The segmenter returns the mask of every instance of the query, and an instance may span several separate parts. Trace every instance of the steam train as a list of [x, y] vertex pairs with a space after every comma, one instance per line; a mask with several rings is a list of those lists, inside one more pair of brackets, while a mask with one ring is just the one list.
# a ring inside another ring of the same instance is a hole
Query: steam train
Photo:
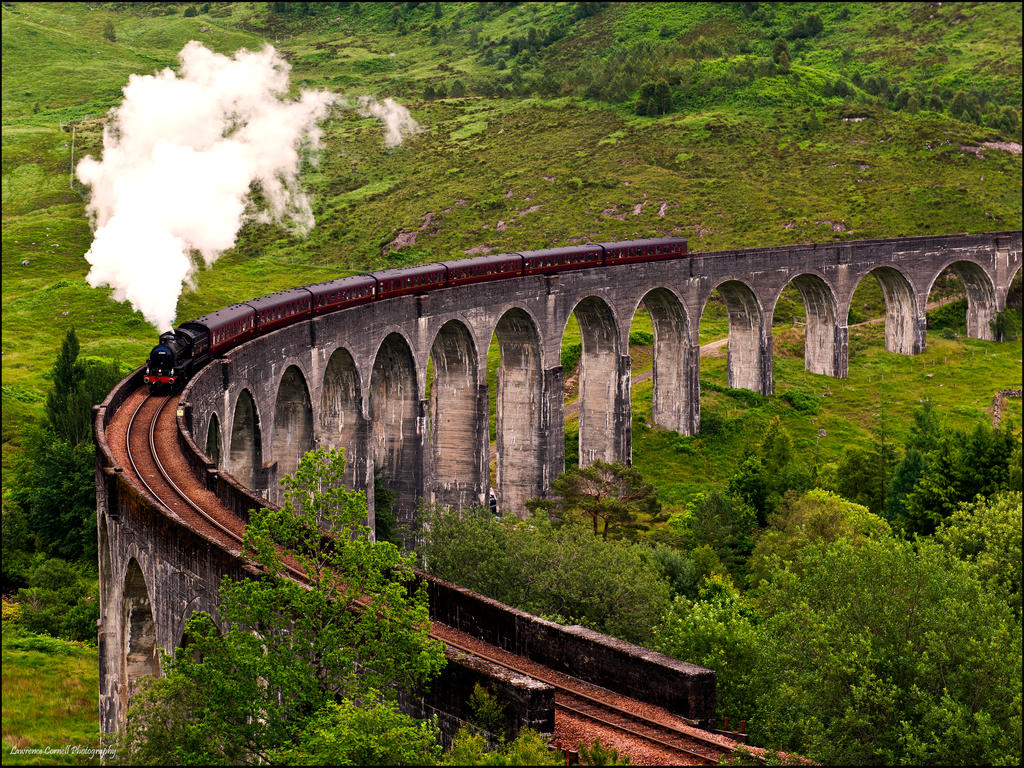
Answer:
[[660, 238], [508, 253], [435, 263], [364, 274], [286, 290], [227, 307], [183, 324], [175, 330], [163, 333], [148, 357], [144, 378], [151, 391], [179, 388], [208, 361], [240, 343], [298, 321], [365, 303], [456, 286], [533, 275], [550, 275], [571, 270], [682, 258], [687, 256], [687, 240], [683, 238]]

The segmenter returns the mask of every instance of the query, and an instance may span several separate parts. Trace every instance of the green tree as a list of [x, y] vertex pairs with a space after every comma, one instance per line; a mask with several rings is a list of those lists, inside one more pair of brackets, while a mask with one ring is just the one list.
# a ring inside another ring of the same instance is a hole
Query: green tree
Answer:
[[1022, 494], [1018, 491], [995, 494], [988, 498], [979, 498], [971, 503], [962, 504], [936, 531], [935, 539], [960, 560], [971, 563], [976, 570], [978, 578], [1007, 599], [1009, 605], [1021, 614], [1022, 598]]
[[114, 27], [112, 21], [108, 21], [104, 23], [103, 33], [103, 37], [111, 42], [116, 42], [116, 35]]
[[773, 61], [777, 64], [779, 64], [782, 54], [786, 54], [787, 62], [788, 64], [789, 54], [789, 47], [787, 42], [783, 37], [779, 37], [774, 40], [772, 55]]
[[1009, 487], [1009, 461], [1020, 441], [1008, 423], [1000, 430], [980, 421], [972, 431], [946, 430], [934, 448], [925, 454], [925, 467], [913, 490], [906, 496], [906, 518], [902, 522], [905, 529], [911, 532], [931, 534], [942, 521], [951, 516], [961, 502], [971, 501], [978, 494], [986, 496]]
[[669, 603], [669, 588], [646, 546], [596, 537], [588, 528], [577, 524], [553, 525], [542, 512], [525, 522], [513, 517], [501, 521], [484, 509], [449, 511], [437, 506], [422, 510], [425, 535], [419, 550], [426, 569], [435, 575], [518, 608], [564, 623], [576, 623], [635, 642], [643, 642]]
[[17, 594], [17, 601], [21, 606], [21, 622], [31, 631], [71, 640], [94, 642], [96, 638], [96, 623], [99, 618], [98, 596], [94, 578], [82, 573], [82, 569], [57, 558], [51, 558], [39, 563], [31, 571], [28, 588], [20, 589]]
[[811, 543], [832, 542], [842, 537], [856, 544], [868, 537], [883, 537], [891, 535], [890, 526], [885, 520], [869, 512], [866, 507], [821, 489], [812, 489], [799, 496], [792, 492], [786, 495], [778, 513], [770, 518], [768, 527], [758, 539], [749, 563], [750, 583], [755, 585], [769, 576], [774, 569], [791, 565], [800, 550]]
[[687, 507], [685, 512], [692, 548], [708, 546], [715, 552], [722, 564], [734, 578], [740, 578], [753, 546], [753, 536], [757, 528], [757, 515], [750, 506], [733, 496], [724, 494], [716, 489], [707, 494], [699, 493]]
[[794, 751], [825, 764], [1020, 764], [1021, 755], [1021, 624], [1004, 600], [976, 579], [972, 567], [950, 556], [941, 545], [924, 539], [914, 543], [891, 537], [866, 539], [857, 547], [847, 539], [809, 545], [798, 552], [792, 570], [776, 569], [756, 593], [764, 653], [757, 672], [764, 685], [750, 729], [755, 742]]
[[736, 720], [754, 718], [758, 697], [763, 683], [755, 673], [760, 663], [761, 639], [758, 633], [756, 612], [750, 602], [726, 580], [714, 575], [705, 581], [696, 600], [677, 596], [656, 629], [651, 647], [670, 656], [716, 670], [717, 712]]
[[776, 63], [780, 74], [785, 74], [789, 73], [791, 66], [790, 58], [787, 52], [785, 50], [779, 53]]
[[886, 488], [886, 459], [880, 451], [854, 447], [846, 447], [837, 466], [837, 490], [841, 496], [865, 507], [875, 514], [881, 514], [885, 511]]
[[968, 111], [967, 95], [963, 90], [959, 90], [954, 94], [953, 99], [950, 105], [950, 114], [955, 117], [960, 118]]
[[91, 407], [102, 401], [119, 379], [119, 367], [116, 362], [83, 361], [79, 359], [80, 344], [72, 327], [66, 335], [50, 375], [53, 385], [46, 398], [45, 409], [49, 425], [57, 435], [74, 445], [90, 440], [92, 420]]
[[[657, 516], [661, 509], [654, 486], [644, 481], [640, 471], [619, 462], [606, 462], [599, 460], [588, 466], [571, 469], [563, 473], [552, 483], [551, 492], [554, 499], [554, 506], [564, 518], [578, 517], [588, 521], [594, 533], [606, 540], [610, 534], [633, 533], [644, 526], [640, 519], [640, 515]], [[542, 500], [534, 499], [527, 503], [529, 509], [554, 508]]]
[[7, 500], [26, 521], [31, 539], [11, 543], [17, 548], [28, 551], [39, 550], [48, 554], [70, 560], [85, 559], [95, 563], [96, 553], [95, 483], [94, 449], [91, 438], [92, 406], [102, 401], [120, 377], [118, 363], [79, 359], [80, 344], [72, 327], [67, 333], [50, 374], [53, 384], [45, 403], [46, 425], [41, 427], [29, 426], [23, 433], [23, 451], [13, 461]]
[[94, 448], [91, 443], [71, 444], [47, 428], [31, 427], [25, 431], [23, 452], [15, 459], [8, 501], [19, 508], [27, 521], [28, 540], [13, 543], [18, 547], [28, 551], [38, 550], [64, 559], [96, 562], [96, 517]]
[[347, 698], [338, 703], [329, 702], [308, 720], [292, 746], [269, 751], [270, 763], [288, 765], [342, 765], [365, 766], [426, 765], [437, 764], [443, 756], [436, 729], [430, 722], [418, 720], [395, 710], [393, 705], [380, 701], [360, 705]]
[[599, 737], [595, 737], [593, 743], [588, 747], [582, 742], [578, 742], [578, 751], [582, 765], [631, 765], [631, 759], [627, 756], [620, 757], [617, 748], [602, 745]]
[[476, 765], [523, 766], [564, 765], [565, 759], [562, 752], [549, 749], [547, 740], [540, 734], [530, 729], [523, 729], [517, 737], [510, 742], [501, 741], [494, 749], [488, 749], [487, 742], [482, 734], [472, 733], [466, 728], [461, 728], [453, 739], [452, 749], [446, 754], [441, 764], [456, 766]]
[[[343, 485], [344, 452], [318, 449], [305, 455], [294, 475], [284, 478], [285, 502], [282, 509], [254, 511], [246, 530], [242, 552], [258, 567], [259, 577], [233, 581], [226, 576], [220, 587], [219, 629], [208, 614], [194, 614], [187, 624], [188, 651], [166, 661], [167, 677], [150, 683], [146, 693], [129, 709], [122, 753], [135, 762], [213, 763], [301, 759], [327, 762], [346, 754], [389, 761], [396, 755], [423, 752], [423, 730], [395, 712], [397, 694], [431, 678], [445, 663], [440, 642], [430, 639], [426, 587], [415, 584], [410, 559], [389, 542], [374, 542], [365, 523], [367, 511], [363, 495], [346, 490]], [[361, 728], [383, 719], [409, 740], [400, 742], [375, 728]], [[291, 578], [288, 564], [303, 574], [304, 584]], [[351, 744], [350, 733], [358, 733], [365, 746]]]
[[741, 464], [739, 470], [729, 478], [728, 490], [755, 510], [759, 525], [766, 525], [768, 516], [775, 512], [786, 491], [793, 490], [800, 492], [809, 489], [811, 482], [811, 474], [803, 464], [797, 460], [793, 447], [792, 439], [776, 416], [767, 425], [764, 438], [757, 450], [750, 453]]

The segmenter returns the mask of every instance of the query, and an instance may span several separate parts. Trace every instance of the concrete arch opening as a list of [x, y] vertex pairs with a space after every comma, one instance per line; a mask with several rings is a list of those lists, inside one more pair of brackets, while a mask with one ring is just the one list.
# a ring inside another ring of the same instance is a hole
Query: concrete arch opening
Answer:
[[727, 387], [748, 389], [766, 395], [772, 393], [773, 387], [770, 360], [770, 337], [764, 327], [763, 314], [759, 303], [751, 288], [741, 281], [729, 280], [718, 285], [716, 289], [725, 306], [728, 319]]
[[578, 324], [582, 347], [579, 366], [579, 392], [578, 407], [579, 429], [579, 466], [588, 466], [597, 460], [608, 461], [628, 461], [629, 453], [621, 417], [624, 406], [628, 425], [628, 392], [621, 392], [623, 378], [620, 374], [625, 370], [625, 378], [628, 383], [628, 361], [621, 360], [618, 330], [614, 315], [607, 303], [597, 297], [587, 297], [576, 304], [572, 313]]
[[995, 340], [995, 320], [998, 309], [995, 287], [988, 275], [978, 264], [967, 261], [959, 261], [948, 265], [936, 275], [929, 286], [927, 304], [953, 304], [948, 310], [939, 313], [937, 324], [929, 323], [929, 329], [945, 330], [947, 326], [959, 330], [960, 324], [955, 316], [958, 310], [963, 311], [963, 329], [967, 337], [988, 340]]
[[1002, 309], [1015, 313], [1015, 318], [1007, 320], [1013, 325], [1010, 330], [1014, 332], [1019, 331], [1020, 318], [1024, 312], [1022, 305], [1022, 271], [1019, 266], [1007, 287], [1006, 295], [1000, 298], [1000, 305]]
[[431, 348], [427, 420], [427, 441], [430, 470], [429, 499], [443, 504], [462, 507], [485, 503], [483, 478], [484, 422], [482, 407], [487, 400], [478, 383], [478, 356], [470, 333], [462, 323], [453, 320], [445, 324], [438, 333]]
[[303, 455], [313, 448], [313, 418], [311, 400], [305, 378], [297, 366], [291, 365], [285, 371], [279, 384], [275, 404], [272, 456], [276, 458], [278, 479], [295, 472]]
[[126, 573], [122, 602], [122, 646], [124, 654], [122, 679], [127, 683], [129, 696], [139, 679], [147, 675], [156, 675], [160, 673], [156, 636], [156, 630], [151, 603], [145, 577], [137, 561], [133, 558], [129, 563]]
[[516, 308], [508, 311], [499, 319], [494, 332], [500, 352], [500, 365], [497, 376], [496, 412], [497, 468], [496, 478], [498, 507], [526, 517], [525, 501], [543, 493], [543, 470], [544, 456], [541, 426], [543, 407], [543, 378], [539, 333], [531, 317], [523, 310]]
[[634, 357], [632, 345], [634, 334], [640, 342], [648, 332], [651, 337], [650, 352], [653, 383], [651, 417], [653, 424], [686, 435], [695, 434], [699, 427], [699, 385], [697, 381], [699, 350], [693, 347], [690, 340], [691, 328], [686, 310], [675, 294], [664, 288], [657, 288], [645, 295], [634, 314], [630, 335], [632, 366], [634, 374], [645, 364]]
[[842, 378], [848, 374], [848, 349], [846, 325], [839, 326], [838, 301], [832, 289], [821, 277], [811, 274], [801, 274], [790, 280], [776, 301], [772, 312], [773, 327], [788, 326], [792, 322], [793, 331], [781, 330], [781, 334], [794, 336], [794, 341], [799, 341], [801, 323], [805, 371], [813, 373]]
[[211, 416], [208, 428], [205, 449], [205, 454], [218, 469], [222, 465], [221, 434], [219, 422], [216, 413], [210, 415]]
[[371, 454], [375, 466], [386, 475], [386, 486], [394, 495], [393, 513], [398, 522], [411, 523], [422, 484], [422, 458], [420, 428], [420, 405], [414, 360], [409, 345], [401, 335], [392, 332], [381, 344], [373, 364], [370, 388]]
[[885, 266], [871, 270], [869, 274], [877, 280], [885, 305], [885, 350], [892, 352], [909, 355], [919, 354], [925, 350], [924, 318], [918, 316], [917, 304], [913, 288], [907, 278], [895, 268]]
[[257, 489], [257, 479], [261, 477], [263, 460], [261, 430], [258, 414], [252, 395], [247, 389], [241, 392], [236, 401], [233, 417], [227, 469], [241, 484], [249, 488]]
[[340, 347], [332, 354], [325, 371], [321, 397], [321, 439], [328, 448], [344, 447], [346, 457], [345, 482], [350, 488], [364, 489], [367, 468], [366, 447], [366, 424], [362, 414], [362, 398], [359, 376], [352, 356], [348, 350]]

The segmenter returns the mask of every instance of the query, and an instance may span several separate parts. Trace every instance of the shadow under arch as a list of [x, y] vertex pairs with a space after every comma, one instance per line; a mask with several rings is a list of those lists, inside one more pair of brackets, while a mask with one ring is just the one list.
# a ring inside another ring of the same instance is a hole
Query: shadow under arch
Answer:
[[478, 380], [478, 356], [471, 334], [463, 323], [453, 319], [443, 325], [432, 344], [430, 356], [433, 363], [433, 373], [428, 402], [428, 454], [431, 470], [429, 497], [443, 504], [461, 507], [479, 505], [485, 503], [483, 448], [485, 444], [486, 410], [486, 391], [481, 391]]
[[619, 415], [622, 410], [624, 397], [620, 392], [620, 357], [618, 329], [614, 315], [608, 304], [600, 298], [589, 296], [579, 301], [572, 310], [579, 325], [582, 343], [580, 364], [579, 411], [579, 463], [582, 468], [598, 460], [610, 462], [629, 460], [628, 451], [623, 444]]
[[652, 420], [657, 425], [684, 435], [695, 434], [699, 429], [699, 383], [697, 378], [699, 350], [692, 347], [690, 322], [685, 307], [675, 294], [664, 288], [654, 288], [642, 298], [641, 303], [650, 315], [653, 329], [653, 387]]
[[222, 466], [222, 451], [221, 447], [222, 441], [219, 421], [216, 413], [212, 413], [208, 427], [204, 453], [218, 469]]
[[770, 338], [764, 329], [763, 312], [753, 290], [746, 284], [737, 280], [727, 280], [716, 287], [726, 307], [729, 324], [729, 332], [727, 350], [727, 385], [731, 388], [743, 388], [767, 395], [772, 393], [773, 387], [770, 362], [766, 358], [770, 357]]
[[249, 488], [257, 489], [257, 480], [262, 478], [262, 468], [263, 460], [261, 431], [258, 413], [253, 397], [247, 389], [243, 389], [237, 398], [233, 416], [227, 467], [228, 472], [240, 483]]
[[881, 289], [886, 308], [885, 327], [885, 350], [899, 354], [914, 355], [922, 353], [925, 348], [924, 319], [918, 317], [917, 304], [913, 288], [906, 276], [894, 267], [882, 266], [871, 270], [858, 281], [858, 285], [869, 274], [875, 277]]
[[995, 286], [983, 268], [974, 262], [966, 261], [954, 261], [938, 271], [929, 283], [926, 295], [930, 295], [936, 283], [945, 271], [950, 271], [960, 279], [967, 297], [966, 331], [967, 337], [991, 341], [995, 339], [994, 321], [998, 310]]
[[543, 404], [543, 374], [539, 332], [531, 316], [521, 308], [511, 308], [499, 318], [494, 331], [500, 352], [501, 361], [497, 377], [496, 419], [497, 459], [497, 503], [499, 508], [510, 510], [522, 517], [526, 515], [525, 502], [543, 493], [544, 446], [540, 436]]
[[366, 423], [362, 414], [363, 408], [359, 374], [351, 354], [346, 348], [338, 348], [332, 353], [325, 370], [321, 394], [321, 439], [328, 448], [345, 448], [346, 466], [343, 480], [347, 486], [360, 490], [365, 489], [367, 473], [366, 441]]
[[375, 357], [371, 374], [370, 399], [371, 456], [375, 466], [380, 466], [388, 478], [387, 485], [395, 495], [394, 512], [397, 522], [408, 524], [412, 522], [418, 497], [422, 487], [422, 458], [419, 417], [420, 405], [414, 359], [409, 345], [403, 336], [392, 332], [382, 342]]
[[[304, 454], [313, 448], [313, 418], [311, 400], [305, 378], [298, 366], [290, 365], [283, 374], [279, 384], [275, 402], [272, 454], [277, 463], [277, 480], [295, 472]], [[280, 494], [280, 489], [275, 482], [275, 490]]]
[[138, 561], [132, 558], [127, 566], [122, 599], [122, 622], [123, 676], [130, 694], [139, 680], [146, 675], [158, 675], [160, 671], [156, 637], [156, 628], [148, 589], [145, 578]]
[[[794, 277], [786, 283], [795, 287], [801, 297], [805, 313], [805, 339], [804, 368], [809, 372], [844, 379], [848, 374], [848, 348], [846, 322], [840, 326], [839, 319], [838, 300], [831, 286], [819, 275], [804, 273]], [[773, 317], [783, 292], [781, 291], [772, 310]]]

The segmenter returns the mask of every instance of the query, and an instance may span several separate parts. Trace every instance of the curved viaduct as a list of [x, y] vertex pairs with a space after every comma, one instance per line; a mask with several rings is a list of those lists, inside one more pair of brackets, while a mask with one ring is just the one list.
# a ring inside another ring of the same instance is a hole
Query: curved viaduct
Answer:
[[[409, 520], [418, 498], [463, 505], [485, 503], [490, 486], [487, 351], [495, 336], [502, 354], [497, 387], [497, 501], [500, 508], [522, 511], [525, 500], [543, 494], [564, 467], [562, 336], [573, 312], [581, 328], [580, 461], [631, 460], [629, 324], [640, 305], [647, 307], [654, 324], [654, 422], [683, 434], [697, 433], [700, 423], [698, 323], [707, 299], [716, 288], [728, 307], [728, 384], [766, 394], [772, 393], [772, 314], [782, 290], [792, 282], [803, 297], [807, 315], [805, 368], [815, 374], [844, 378], [849, 368], [847, 316], [855, 288], [870, 273], [879, 278], [886, 304], [885, 345], [892, 352], [915, 355], [925, 350], [925, 302], [937, 277], [949, 266], [962, 278], [968, 298], [967, 329], [972, 338], [991, 338], [989, 321], [1005, 304], [1010, 285], [1021, 266], [1020, 231], [762, 248], [699, 254], [686, 259], [501, 280], [381, 301], [301, 322], [241, 345], [197, 374], [182, 394], [179, 406], [179, 443], [196, 473], [242, 514], [265, 498], [279, 501], [278, 479], [294, 470], [303, 452], [320, 445], [347, 448], [351, 485], [368, 491], [371, 514], [374, 464], [383, 467], [396, 494], [399, 518]], [[219, 577], [245, 571], [237, 556], [161, 507], [124, 477], [112, 455], [104, 430], [136, 381], [129, 376], [98, 410], [96, 422], [101, 608], [101, 722], [112, 731], [122, 716], [128, 682], [157, 668], [156, 647], [173, 650], [193, 609], [215, 612]]]
[[[396, 493], [399, 518], [409, 518], [417, 498], [462, 505], [486, 503], [489, 486], [487, 349], [495, 336], [502, 352], [497, 388], [497, 502], [500, 508], [521, 511], [527, 499], [543, 494], [564, 467], [562, 337], [571, 313], [576, 313], [582, 336], [580, 391], [580, 461], [631, 460], [631, 421], [629, 327], [637, 308], [645, 305], [654, 323], [653, 422], [686, 435], [700, 431], [698, 323], [706, 301], [716, 288], [726, 303], [729, 318], [728, 385], [772, 394], [772, 315], [780, 293], [791, 282], [801, 292], [806, 310], [806, 370], [818, 374], [845, 378], [849, 366], [847, 316], [855, 288], [869, 272], [878, 277], [887, 305], [885, 345], [892, 352], [915, 355], [925, 350], [925, 302], [936, 277], [950, 265], [962, 279], [968, 296], [967, 332], [973, 338], [991, 338], [990, 319], [1005, 305], [1007, 290], [1021, 263], [1020, 233], [995, 233], [752, 249], [702, 254], [686, 259], [481, 283], [373, 303], [294, 325], [236, 348], [200, 373], [185, 392], [193, 434], [217, 467], [276, 502], [280, 477], [294, 470], [302, 454], [316, 445], [347, 448], [352, 484], [372, 495], [374, 462], [386, 472]], [[428, 360], [432, 361], [433, 379], [427, 391]]]

